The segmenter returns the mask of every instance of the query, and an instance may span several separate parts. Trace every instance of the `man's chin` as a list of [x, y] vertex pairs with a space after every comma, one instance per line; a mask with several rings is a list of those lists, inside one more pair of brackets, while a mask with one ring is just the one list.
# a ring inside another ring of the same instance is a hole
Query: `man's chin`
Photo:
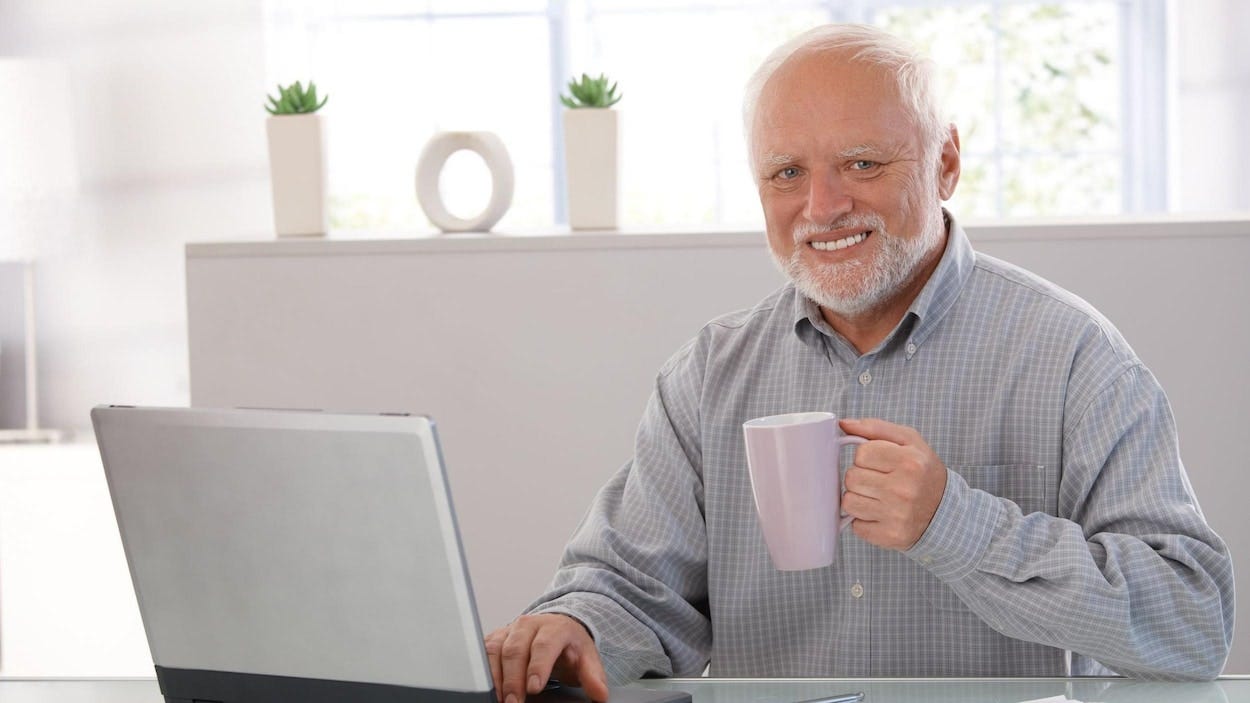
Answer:
[[855, 285], [844, 282], [833, 283], [828, 281], [820, 282], [809, 276], [792, 276], [791, 280], [795, 283], [797, 289], [819, 306], [843, 317], [853, 317], [871, 310], [874, 304], [874, 296], [865, 292], [862, 285]]

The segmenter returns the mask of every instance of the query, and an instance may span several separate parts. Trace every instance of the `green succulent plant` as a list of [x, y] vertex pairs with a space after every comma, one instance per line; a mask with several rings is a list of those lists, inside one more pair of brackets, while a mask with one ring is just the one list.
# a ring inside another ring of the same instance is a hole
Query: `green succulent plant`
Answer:
[[280, 115], [303, 114], [315, 112], [325, 105], [328, 99], [328, 94], [318, 103], [315, 83], [310, 80], [306, 92], [300, 81], [296, 82], [286, 87], [278, 84], [279, 98], [268, 95], [269, 104], [265, 105], [266, 110], [273, 115]]
[[618, 95], [616, 82], [608, 86], [609, 79], [602, 73], [598, 78], [592, 78], [583, 72], [579, 82], [575, 77], [568, 82], [568, 95], [560, 94], [560, 100], [567, 108], [607, 108], [617, 103], [624, 94]]

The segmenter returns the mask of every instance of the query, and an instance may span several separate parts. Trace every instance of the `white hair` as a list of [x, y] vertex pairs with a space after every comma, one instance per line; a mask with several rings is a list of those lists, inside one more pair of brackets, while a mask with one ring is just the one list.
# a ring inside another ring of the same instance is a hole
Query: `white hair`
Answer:
[[753, 133], [760, 98], [767, 83], [781, 66], [796, 53], [850, 52], [849, 61], [884, 67], [895, 80], [899, 95], [918, 123], [927, 155], [942, 145], [947, 135], [940, 113], [934, 84], [932, 62], [908, 42], [874, 26], [857, 24], [826, 24], [808, 30], [775, 49], [761, 64], [747, 82], [743, 106], [744, 127], [752, 169], [758, 171], [753, 145]]

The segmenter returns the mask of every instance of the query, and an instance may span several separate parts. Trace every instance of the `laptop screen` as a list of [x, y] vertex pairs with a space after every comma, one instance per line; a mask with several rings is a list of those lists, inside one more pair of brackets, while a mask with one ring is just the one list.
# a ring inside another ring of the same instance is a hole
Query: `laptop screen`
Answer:
[[92, 416], [121, 535], [162, 691], [169, 700], [272, 701], [495, 700], [434, 425], [427, 417], [329, 414], [320, 412], [99, 407]]

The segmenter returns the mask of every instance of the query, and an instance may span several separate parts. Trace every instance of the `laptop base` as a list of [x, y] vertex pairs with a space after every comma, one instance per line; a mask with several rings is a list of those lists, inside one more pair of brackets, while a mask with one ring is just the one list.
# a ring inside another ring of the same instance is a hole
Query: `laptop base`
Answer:
[[156, 671], [158, 682], [166, 703], [288, 703], [295, 701], [304, 703], [498, 703], [494, 691], [476, 692], [462, 692], [382, 684], [256, 674], [170, 668], [157, 666]]

